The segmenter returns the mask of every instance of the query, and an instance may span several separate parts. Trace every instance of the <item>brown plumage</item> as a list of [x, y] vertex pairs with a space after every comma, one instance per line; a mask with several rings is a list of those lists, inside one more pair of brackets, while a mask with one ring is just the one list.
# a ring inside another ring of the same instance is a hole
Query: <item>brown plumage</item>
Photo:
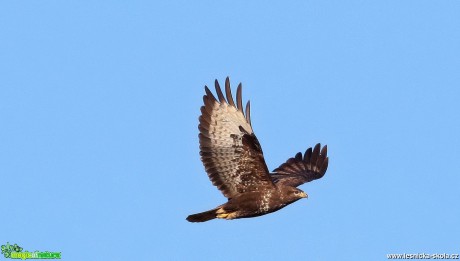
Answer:
[[238, 85], [235, 105], [232, 95], [228, 76], [225, 82], [225, 98], [217, 79], [215, 83], [217, 99], [205, 85], [204, 105], [201, 109], [201, 115], [199, 119], [199, 127], [200, 155], [206, 171], [211, 181], [228, 199], [226, 203], [208, 211], [188, 216], [187, 220], [191, 222], [203, 222], [216, 218], [231, 219], [253, 217], [262, 215], [276, 211], [302, 198], [308, 197], [306, 193], [296, 187], [302, 184], [320, 178], [325, 174], [328, 165], [327, 146], [321, 148], [320, 144], [308, 149], [303, 156], [300, 152], [270, 173], [265, 162], [261, 147], [253, 131], [250, 116], [250, 103], [248, 101], [243, 113], [242, 92], [242, 85]]

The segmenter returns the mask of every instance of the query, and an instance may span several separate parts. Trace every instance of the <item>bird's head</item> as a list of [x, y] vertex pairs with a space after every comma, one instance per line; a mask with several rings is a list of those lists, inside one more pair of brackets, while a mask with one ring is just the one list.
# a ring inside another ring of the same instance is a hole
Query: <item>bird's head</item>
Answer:
[[298, 200], [302, 198], [308, 198], [308, 195], [303, 191], [295, 187], [285, 187], [284, 195], [285, 199], [291, 202], [293, 202]]

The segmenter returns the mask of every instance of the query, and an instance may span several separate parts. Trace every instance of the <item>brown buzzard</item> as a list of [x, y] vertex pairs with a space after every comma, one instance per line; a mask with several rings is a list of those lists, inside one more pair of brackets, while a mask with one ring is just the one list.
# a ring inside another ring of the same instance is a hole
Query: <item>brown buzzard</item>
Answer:
[[208, 211], [188, 216], [187, 220], [191, 222], [204, 222], [215, 218], [230, 219], [254, 217], [274, 212], [302, 198], [308, 197], [306, 193], [296, 187], [302, 184], [323, 177], [328, 167], [327, 146], [322, 148], [320, 144], [306, 150], [305, 154], [298, 153], [270, 173], [265, 162], [261, 146], [253, 131], [250, 116], [250, 105], [249, 100], [244, 112], [242, 102], [242, 87], [240, 83], [237, 89], [236, 104], [233, 99], [228, 76], [225, 83], [226, 99], [216, 79], [215, 87], [218, 98], [217, 100], [205, 85], [204, 105], [201, 109], [201, 115], [199, 119], [199, 127], [200, 155], [206, 171], [211, 181], [228, 199], [226, 203]]

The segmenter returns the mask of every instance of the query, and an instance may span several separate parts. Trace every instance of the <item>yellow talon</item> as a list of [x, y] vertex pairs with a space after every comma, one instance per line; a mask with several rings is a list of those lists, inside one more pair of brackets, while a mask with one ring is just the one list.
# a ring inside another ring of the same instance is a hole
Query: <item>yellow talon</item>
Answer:
[[230, 220], [235, 218], [236, 216], [236, 212], [233, 212], [229, 213], [225, 213], [217, 214], [217, 216], [215, 217], [220, 218]]
[[221, 213], [223, 214], [219, 214], [218, 213], [217, 218], [221, 218], [224, 219], [228, 217], [230, 215], [227, 213]]

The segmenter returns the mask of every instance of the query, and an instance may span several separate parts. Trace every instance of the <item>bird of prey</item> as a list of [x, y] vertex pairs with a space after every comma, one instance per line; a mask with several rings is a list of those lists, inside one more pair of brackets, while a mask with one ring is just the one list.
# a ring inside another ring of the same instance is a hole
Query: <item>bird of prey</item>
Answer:
[[265, 162], [261, 146], [253, 131], [250, 115], [250, 102], [248, 101], [244, 111], [242, 103], [242, 87], [240, 83], [237, 89], [236, 104], [233, 99], [228, 76], [225, 82], [225, 97], [216, 79], [215, 86], [217, 99], [205, 85], [204, 105], [201, 109], [201, 115], [199, 119], [199, 138], [201, 159], [210, 180], [223, 194], [229, 201], [211, 210], [187, 216], [187, 220], [191, 222], [203, 222], [217, 218], [227, 220], [260, 216], [276, 211], [302, 198], [308, 197], [305, 192], [297, 188], [301, 184], [323, 177], [328, 167], [327, 146], [321, 147], [319, 143], [313, 148], [308, 148], [304, 154], [298, 153], [270, 173]]

